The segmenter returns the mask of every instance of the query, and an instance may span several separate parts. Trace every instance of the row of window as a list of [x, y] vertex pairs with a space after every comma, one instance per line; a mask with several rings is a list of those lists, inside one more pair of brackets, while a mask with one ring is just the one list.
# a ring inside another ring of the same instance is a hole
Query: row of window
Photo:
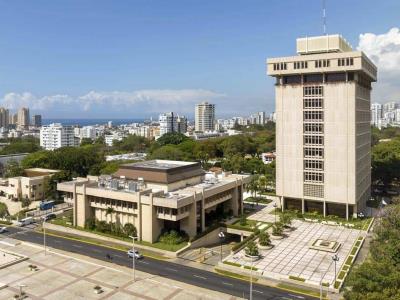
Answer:
[[303, 94], [304, 96], [308, 96], [323, 95], [323, 87], [321, 86], [307, 86], [303, 88]]
[[324, 169], [324, 165], [323, 161], [319, 160], [304, 160], [304, 169], [307, 170], [314, 170], [323, 171]]
[[338, 66], [352, 66], [354, 63], [354, 59], [352, 58], [340, 58], [342, 59], [338, 59]]
[[313, 172], [305, 171], [304, 174], [304, 182], [322, 183], [324, 182], [324, 175], [323, 173]]
[[303, 116], [303, 120], [306, 122], [311, 122], [309, 121], [318, 122], [322, 122], [324, 118], [324, 112], [322, 111], [315, 111], [311, 110], [313, 111], [304, 111]]
[[280, 63], [274, 63], [273, 65], [273, 69], [276, 70], [287, 70], [287, 63], [283, 63], [284, 62]]
[[328, 67], [330, 66], [330, 60], [326, 59], [322, 59], [320, 60], [316, 60], [315, 63], [315, 68]]
[[303, 128], [304, 133], [311, 133], [322, 134], [324, 132], [324, 128], [323, 124], [305, 124], [304, 123]]
[[304, 98], [303, 103], [303, 108], [308, 109], [316, 108], [319, 109], [323, 109], [323, 99], [319, 98]]
[[[337, 65], [340, 66], [353, 66], [354, 64], [354, 58], [339, 58], [337, 61]], [[328, 59], [323, 59], [319, 60], [315, 60], [314, 62], [315, 64], [315, 68], [330, 67], [330, 60]], [[293, 64], [294, 69], [304, 69], [308, 68], [308, 61], [294, 61]], [[287, 70], [287, 63], [280, 62], [282, 63], [274, 63], [273, 66], [273, 70]]]
[[324, 140], [323, 136], [307, 135], [305, 135], [304, 138], [304, 145], [318, 145], [316, 146], [324, 145]]
[[304, 184], [304, 196], [315, 197], [319, 198], [323, 198], [324, 196], [324, 187], [323, 185], [311, 184]]
[[294, 69], [303, 69], [308, 68], [308, 62], [306, 61], [301, 61], [299, 62], [294, 62]]
[[323, 159], [324, 157], [324, 149], [322, 148], [304, 148], [304, 157], [307, 158], [316, 158]]

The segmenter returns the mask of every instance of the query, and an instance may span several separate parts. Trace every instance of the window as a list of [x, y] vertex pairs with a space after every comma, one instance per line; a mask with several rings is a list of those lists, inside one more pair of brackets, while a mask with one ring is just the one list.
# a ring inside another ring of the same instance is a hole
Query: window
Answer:
[[304, 138], [304, 145], [324, 145], [323, 136], [310, 135], [305, 135]]
[[323, 173], [314, 172], [310, 172], [306, 171], [304, 173], [304, 182], [310, 182], [319, 183], [323, 183], [324, 181], [324, 177]]
[[287, 70], [287, 63], [283, 63], [284, 62], [280, 63], [274, 63], [273, 65], [273, 69], [276, 70]]
[[328, 67], [330, 66], [330, 60], [324, 59], [322, 60], [316, 60], [315, 63], [315, 68]]
[[345, 82], [346, 80], [346, 73], [342, 72], [343, 73], [328, 73], [325, 78], [327, 82]]
[[307, 170], [314, 170], [323, 171], [324, 169], [323, 161], [319, 160], [305, 160], [304, 163], [304, 169]]
[[321, 86], [307, 86], [303, 88], [303, 95], [306, 96], [313, 96], [318, 95], [322, 96], [323, 94], [323, 87]]
[[323, 124], [305, 124], [303, 125], [304, 129], [303, 132], [306, 133], [311, 133], [322, 134], [323, 132]]
[[315, 197], [319, 198], [323, 198], [324, 196], [324, 187], [323, 185], [309, 184], [304, 184], [304, 196]]
[[339, 58], [338, 61], [338, 66], [353, 66], [354, 64], [354, 59], [352, 58]]
[[323, 75], [321, 74], [306, 74], [308, 75], [304, 75], [303, 80], [306, 83], [323, 83]]
[[306, 109], [322, 109], [323, 107], [323, 99], [319, 98], [305, 98], [303, 102], [303, 108]]
[[304, 157], [307, 158], [324, 158], [324, 149], [322, 148], [304, 148]]
[[323, 116], [324, 118], [323, 111], [304, 111], [304, 121], [308, 122], [312, 121], [315, 122], [319, 122], [323, 121]]
[[299, 62], [294, 62], [294, 69], [303, 69], [308, 68], [308, 62], [306, 61], [301, 61]]
[[299, 75], [295, 75], [291, 76], [283, 76], [283, 84], [301, 84], [301, 76]]

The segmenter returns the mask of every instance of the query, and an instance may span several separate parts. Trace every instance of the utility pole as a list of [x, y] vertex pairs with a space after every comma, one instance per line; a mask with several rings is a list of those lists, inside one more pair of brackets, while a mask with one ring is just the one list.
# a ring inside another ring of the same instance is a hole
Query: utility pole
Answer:
[[128, 237], [132, 238], [133, 244], [132, 243], [133, 258], [132, 256], [133, 260], [132, 266], [133, 270], [133, 279], [134, 283], [136, 281], [135, 274], [135, 261], [136, 259], [135, 254], [136, 256], [135, 251], [135, 239], [139, 238], [138, 237], [130, 236]]

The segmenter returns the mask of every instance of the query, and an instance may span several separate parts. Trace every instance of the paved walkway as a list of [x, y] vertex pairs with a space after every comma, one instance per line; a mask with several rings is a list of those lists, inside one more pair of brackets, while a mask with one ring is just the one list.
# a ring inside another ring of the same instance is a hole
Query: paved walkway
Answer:
[[[273, 212], [275, 208], [273, 207], [274, 203], [275, 202], [271, 202], [271, 203], [259, 205], [260, 209], [260, 210], [248, 217], [248, 219], [253, 220], [265, 222], [274, 223], [275, 221], [275, 214], [271, 213]], [[276, 215], [276, 221], [279, 221], [279, 215]]]
[[[263, 276], [276, 279], [285, 278], [292, 276], [300, 277], [306, 279], [308, 283], [319, 285], [322, 277], [324, 282], [332, 283], [334, 280], [334, 263], [332, 259], [333, 253], [311, 249], [308, 246], [317, 239], [322, 239], [339, 242], [341, 246], [336, 254], [338, 255], [340, 260], [337, 263], [337, 271], [339, 271], [358, 236], [365, 233], [359, 230], [313, 223], [309, 223], [297, 220], [293, 220], [293, 225], [296, 229], [292, 232], [288, 233], [288, 237], [281, 240], [272, 240], [274, 248], [270, 250], [260, 250], [262, 258], [253, 264]], [[249, 266], [252, 264], [244, 259], [244, 249], [233, 256], [227, 257], [229, 261]]]

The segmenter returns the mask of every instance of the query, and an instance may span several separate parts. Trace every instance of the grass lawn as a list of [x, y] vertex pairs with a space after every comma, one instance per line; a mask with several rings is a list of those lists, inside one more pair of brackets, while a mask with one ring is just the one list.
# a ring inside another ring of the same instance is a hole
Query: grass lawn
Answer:
[[272, 202], [273, 201], [262, 197], [249, 197], [244, 200], [246, 202], [257, 203], [257, 200], [259, 204], [267, 204]]
[[[278, 283], [277, 286], [279, 288], [290, 291], [295, 292], [302, 294], [308, 295], [319, 298], [320, 294], [320, 293], [316, 291], [310, 290], [306, 288], [294, 286], [288, 284], [282, 283]], [[325, 291], [323, 293], [323, 298], [326, 299], [327, 299], [326, 297], [327, 295]]]

